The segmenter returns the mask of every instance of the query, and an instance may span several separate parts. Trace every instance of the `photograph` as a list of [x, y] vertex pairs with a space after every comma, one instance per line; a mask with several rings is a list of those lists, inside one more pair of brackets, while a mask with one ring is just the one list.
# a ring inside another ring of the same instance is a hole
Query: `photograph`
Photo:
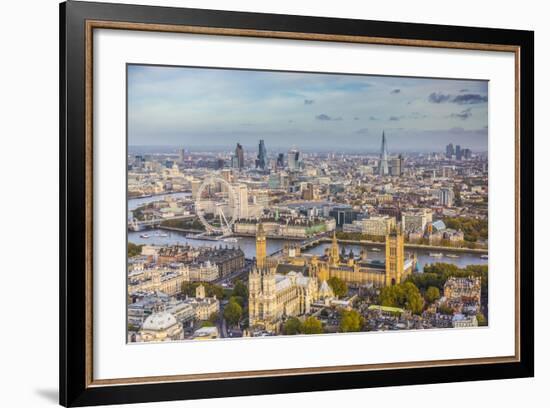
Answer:
[[127, 244], [126, 295], [126, 343], [237, 339], [245, 341], [274, 336], [313, 335], [345, 336], [355, 332], [422, 330], [485, 330], [491, 326], [489, 300], [489, 152], [488, 131], [489, 81], [480, 79], [390, 76], [377, 73], [308, 72], [126, 63], [126, 150]]

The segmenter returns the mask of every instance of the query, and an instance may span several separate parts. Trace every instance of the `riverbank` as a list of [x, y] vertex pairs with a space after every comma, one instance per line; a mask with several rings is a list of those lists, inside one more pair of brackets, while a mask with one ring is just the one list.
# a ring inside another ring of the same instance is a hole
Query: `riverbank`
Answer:
[[[415, 249], [463, 253], [482, 254], [488, 254], [488, 249], [474, 248], [451, 247], [409, 243], [404, 244], [405, 249]], [[385, 247], [385, 243], [381, 242], [364, 240], [348, 240], [338, 239], [338, 243], [349, 245]], [[185, 233], [199, 234], [205, 232], [204, 230], [186, 229], [164, 226], [157, 227], [164, 230]], [[289, 237], [273, 236], [267, 235], [267, 239], [273, 240], [294, 241], [302, 241], [305, 239], [298, 237]], [[331, 238], [324, 237], [309, 246], [314, 247], [323, 243], [328, 243], [332, 242]], [[241, 234], [233, 234], [232, 236], [239, 238], [255, 238], [255, 234]]]
[[186, 229], [175, 227], [165, 226], [161, 224], [161, 225], [156, 228], [160, 229], [170, 231], [185, 233], [199, 234], [205, 232], [205, 230], [190, 229]]
[[164, 196], [168, 196], [176, 194], [188, 194], [189, 196], [192, 194], [190, 190], [185, 190], [181, 191], [172, 191], [168, 192], [156, 193], [148, 194], [140, 196], [128, 196], [128, 200], [136, 200], [152, 198], [160, 198]]
[[[469, 253], [482, 254], [488, 254], [488, 249], [474, 248], [453, 247], [430, 245], [409, 243], [405, 243], [404, 246], [407, 250], [408, 249], [437, 250], [449, 252]], [[365, 245], [373, 246], [377, 246], [384, 247], [386, 243], [382, 242], [363, 240], [346, 240], [338, 239], [338, 243], [346, 244], [350, 245], [367, 246]], [[317, 242], [322, 243], [330, 243], [332, 239], [328, 238], [322, 238]]]
[[[220, 245], [226, 245], [238, 247], [242, 249], [247, 259], [253, 259], [256, 254], [256, 246], [255, 237], [237, 237], [237, 242], [229, 243], [222, 241], [214, 241], [192, 238], [189, 233], [172, 230], [173, 231], [164, 230], [167, 236], [158, 236], [156, 232], [164, 231], [159, 229], [147, 230], [148, 238], [139, 237], [143, 233], [130, 231], [128, 235], [128, 241], [138, 245], [183, 245], [188, 244], [198, 248], [203, 247], [216, 247]], [[416, 252], [418, 269], [422, 271], [425, 265], [441, 262], [454, 264], [461, 268], [476, 264], [484, 265], [488, 264], [488, 259], [480, 258], [481, 254], [470, 251], [452, 252], [447, 248], [436, 249], [432, 248], [407, 248], [406, 252]], [[371, 244], [367, 242], [340, 242], [341, 249], [345, 249], [348, 254], [352, 249], [355, 254], [360, 253], [361, 248], [368, 246], [367, 251], [369, 259], [384, 261], [385, 257], [383, 244], [379, 243]], [[331, 246], [330, 239], [326, 242], [322, 242], [317, 245], [302, 249], [302, 253], [320, 256], [324, 255], [325, 249]], [[299, 242], [280, 239], [267, 239], [267, 253], [272, 254], [280, 251], [284, 246], [285, 242]], [[429, 255], [434, 252], [442, 253], [444, 257], [438, 258]], [[447, 254], [456, 254], [458, 257], [448, 257]], [[380, 251], [372, 250], [380, 247]]]

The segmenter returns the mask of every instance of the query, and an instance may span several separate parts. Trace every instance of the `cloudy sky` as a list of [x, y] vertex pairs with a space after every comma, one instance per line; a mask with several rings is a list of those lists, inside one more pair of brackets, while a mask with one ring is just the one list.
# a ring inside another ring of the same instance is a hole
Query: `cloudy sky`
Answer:
[[128, 131], [129, 145], [180, 146], [187, 148], [212, 146], [229, 147], [239, 142], [245, 146], [256, 146], [258, 139], [264, 139], [268, 148], [286, 148], [293, 146], [304, 148], [375, 150], [379, 148], [382, 130], [386, 132], [390, 151], [440, 151], [450, 142], [479, 151], [487, 150], [488, 98], [488, 82], [480, 81], [353, 75], [300, 73], [128, 65]]

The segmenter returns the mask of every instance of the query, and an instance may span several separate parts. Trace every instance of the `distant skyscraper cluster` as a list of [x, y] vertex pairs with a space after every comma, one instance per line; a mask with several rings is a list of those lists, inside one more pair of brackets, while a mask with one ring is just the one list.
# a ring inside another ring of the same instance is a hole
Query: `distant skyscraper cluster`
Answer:
[[[269, 160], [266, 146], [264, 140], [260, 139], [258, 143], [258, 152], [255, 161], [255, 168], [264, 171], [271, 169], [288, 169], [288, 171], [293, 172], [303, 170], [303, 159], [300, 151], [294, 147], [288, 151], [286, 159], [284, 153], [278, 153], [275, 159]], [[233, 154], [231, 157], [231, 168], [241, 170], [245, 168], [245, 155], [243, 146], [239, 143], [237, 143]], [[223, 168], [223, 159], [219, 159], [220, 162], [217, 166], [213, 166], [217, 169]], [[179, 155], [182, 157], [183, 153]]]
[[463, 148], [459, 145], [455, 146], [451, 143], [446, 146], [446, 157], [450, 159], [454, 158], [457, 160], [468, 160], [472, 158], [472, 153], [470, 149], [468, 148]]

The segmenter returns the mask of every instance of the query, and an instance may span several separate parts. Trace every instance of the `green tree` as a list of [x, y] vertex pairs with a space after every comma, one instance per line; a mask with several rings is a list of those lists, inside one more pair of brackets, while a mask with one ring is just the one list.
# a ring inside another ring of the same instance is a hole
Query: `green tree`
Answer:
[[432, 303], [436, 300], [440, 298], [440, 292], [438, 288], [434, 286], [429, 286], [425, 293], [425, 298], [428, 303]]
[[209, 283], [208, 282], [205, 286], [207, 296], [211, 297], [216, 296], [216, 298], [221, 299], [225, 298], [224, 297], [224, 289], [222, 286]]
[[143, 245], [138, 245], [131, 242], [128, 242], [128, 247], [127, 249], [128, 257], [133, 257], [141, 254], [141, 252]]
[[215, 296], [219, 299], [223, 299], [225, 294], [224, 292], [224, 288], [218, 285], [213, 284], [208, 282], [183, 282], [181, 288], [182, 293], [190, 297], [195, 297], [196, 293], [196, 289], [199, 285], [203, 285], [205, 288], [206, 296], [211, 297]]
[[327, 282], [330, 287], [331, 287], [333, 291], [335, 296], [339, 297], [343, 297], [347, 295], [348, 289], [347, 284], [342, 280], [337, 277], [330, 277]]
[[487, 297], [488, 281], [488, 265], [469, 265], [464, 268], [460, 268], [454, 264], [442, 263], [436, 263], [424, 266], [424, 271], [420, 274], [413, 274], [409, 276], [407, 280], [415, 284], [420, 290], [425, 291], [431, 286], [435, 286], [442, 292], [444, 284], [449, 277], [467, 277], [472, 276], [481, 278], [481, 288], [482, 296]]
[[239, 296], [245, 299], [249, 298], [248, 297], [248, 287], [240, 280], [236, 280], [234, 284], [234, 286], [232, 294], [234, 296]]
[[478, 313], [476, 316], [476, 318], [478, 322], [478, 326], [486, 326], [488, 325], [487, 321], [485, 317], [482, 313]]
[[219, 313], [217, 312], [215, 312], [210, 315], [208, 320], [213, 323], [216, 323], [219, 319]]
[[308, 317], [307, 317], [302, 325], [302, 330], [304, 334], [318, 334], [323, 332], [322, 323], [316, 318], [312, 316]]
[[234, 301], [230, 301], [225, 308], [223, 313], [224, 317], [230, 325], [236, 325], [239, 321], [242, 316], [242, 308], [238, 303]]
[[229, 300], [230, 302], [233, 301], [237, 303], [242, 307], [244, 307], [244, 298], [240, 296], [231, 296]]
[[424, 305], [424, 300], [419, 290], [414, 283], [410, 282], [406, 282], [401, 285], [403, 288], [404, 297], [402, 306], [414, 313], [417, 314], [421, 313]]
[[460, 230], [464, 231], [464, 237], [465, 241], [475, 242], [479, 239], [487, 239], [488, 235], [488, 222], [489, 221], [466, 217], [449, 217], [442, 219], [448, 228]]
[[439, 312], [439, 313], [447, 315], [453, 315], [454, 312], [453, 309], [448, 306], [444, 305], [440, 305], [438, 310]]
[[379, 301], [381, 305], [386, 306], [397, 307], [401, 307], [403, 304], [404, 293], [403, 288], [399, 285], [393, 285], [391, 286], [387, 286], [381, 289], [379, 297]]
[[285, 323], [283, 327], [283, 330], [284, 334], [289, 335], [294, 335], [298, 334], [302, 332], [302, 324], [300, 320], [295, 317], [290, 317]]
[[340, 328], [341, 332], [355, 332], [360, 331], [363, 325], [364, 320], [362, 316], [360, 315], [358, 311], [354, 310], [344, 310], [341, 315]]
[[397, 285], [389, 286], [382, 288], [379, 298], [379, 302], [384, 306], [387, 306], [404, 308], [411, 311], [412, 313], [419, 314], [423, 310], [424, 301], [420, 292], [414, 283], [410, 281], [405, 281], [407, 282]]

